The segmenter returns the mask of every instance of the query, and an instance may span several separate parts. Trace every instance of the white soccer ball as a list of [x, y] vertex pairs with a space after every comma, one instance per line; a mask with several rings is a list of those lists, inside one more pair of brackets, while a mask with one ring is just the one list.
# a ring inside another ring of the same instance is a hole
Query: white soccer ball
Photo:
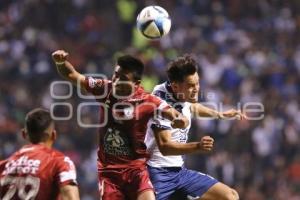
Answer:
[[149, 6], [147, 7], [146, 7], [141, 11], [137, 17], [137, 27], [140, 32], [146, 37], [150, 39], [155, 39], [160, 38], [165, 35], [169, 33], [171, 26], [171, 20], [167, 11], [163, 8], [159, 6]]

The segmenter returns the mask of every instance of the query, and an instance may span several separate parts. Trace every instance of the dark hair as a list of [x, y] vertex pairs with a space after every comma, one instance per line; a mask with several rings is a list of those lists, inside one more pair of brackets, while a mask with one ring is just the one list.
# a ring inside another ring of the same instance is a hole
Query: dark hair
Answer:
[[174, 82], [183, 82], [186, 76], [195, 74], [198, 70], [198, 65], [196, 61], [190, 55], [186, 54], [184, 56], [180, 57], [179, 57], [175, 60], [171, 61], [168, 66], [167, 73], [167, 74], [169, 81]]
[[118, 58], [117, 63], [121, 68], [132, 73], [133, 73], [135, 80], [141, 80], [143, 73], [144, 69], [144, 65], [141, 60], [138, 59], [133, 57], [134, 56], [126, 55], [125, 55]]
[[45, 141], [47, 140], [49, 136], [48, 134], [44, 132], [53, 122], [52, 118], [51, 117], [50, 112], [44, 109], [40, 108], [35, 108], [37, 109], [34, 109], [27, 114], [25, 120], [25, 125], [26, 131], [29, 137], [30, 142], [34, 144]]

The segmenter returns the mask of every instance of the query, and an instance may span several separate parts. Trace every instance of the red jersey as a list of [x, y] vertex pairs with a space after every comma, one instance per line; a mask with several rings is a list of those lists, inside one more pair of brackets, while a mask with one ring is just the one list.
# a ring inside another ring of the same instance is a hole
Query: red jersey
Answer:
[[87, 77], [85, 87], [87, 91], [101, 98], [96, 98], [100, 105], [100, 122], [103, 126], [99, 130], [98, 168], [101, 170], [103, 167], [108, 168], [121, 168], [133, 165], [145, 163], [149, 156], [146, 150], [146, 146], [144, 142], [148, 120], [153, 117], [156, 111], [169, 108], [168, 104], [157, 97], [153, 95], [146, 93], [142, 87], [136, 88], [134, 94], [125, 99], [115, 98], [112, 91], [112, 82], [107, 80], [90, 78], [92, 77]]
[[0, 199], [22, 200], [24, 199], [47, 200], [59, 199], [59, 187], [69, 184], [76, 184], [76, 173], [74, 163], [60, 152], [49, 148], [41, 144], [36, 145], [26, 145], [6, 160], [0, 162]]

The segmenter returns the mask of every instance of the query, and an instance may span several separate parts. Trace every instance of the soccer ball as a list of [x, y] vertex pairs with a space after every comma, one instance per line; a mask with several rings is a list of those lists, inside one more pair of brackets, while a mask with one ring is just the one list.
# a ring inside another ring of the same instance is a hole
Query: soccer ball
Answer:
[[167, 11], [163, 8], [159, 6], [149, 6], [147, 7], [146, 7], [141, 11], [137, 17], [137, 27], [140, 32], [146, 37], [149, 39], [155, 39], [160, 38], [165, 35], [170, 31], [171, 25], [171, 20]]

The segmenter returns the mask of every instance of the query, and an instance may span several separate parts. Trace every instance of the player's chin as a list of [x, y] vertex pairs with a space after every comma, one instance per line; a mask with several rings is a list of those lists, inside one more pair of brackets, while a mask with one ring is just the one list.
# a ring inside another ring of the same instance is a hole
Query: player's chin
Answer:
[[194, 103], [198, 102], [198, 97], [196, 95], [195, 97], [191, 97], [189, 100], [190, 103]]

